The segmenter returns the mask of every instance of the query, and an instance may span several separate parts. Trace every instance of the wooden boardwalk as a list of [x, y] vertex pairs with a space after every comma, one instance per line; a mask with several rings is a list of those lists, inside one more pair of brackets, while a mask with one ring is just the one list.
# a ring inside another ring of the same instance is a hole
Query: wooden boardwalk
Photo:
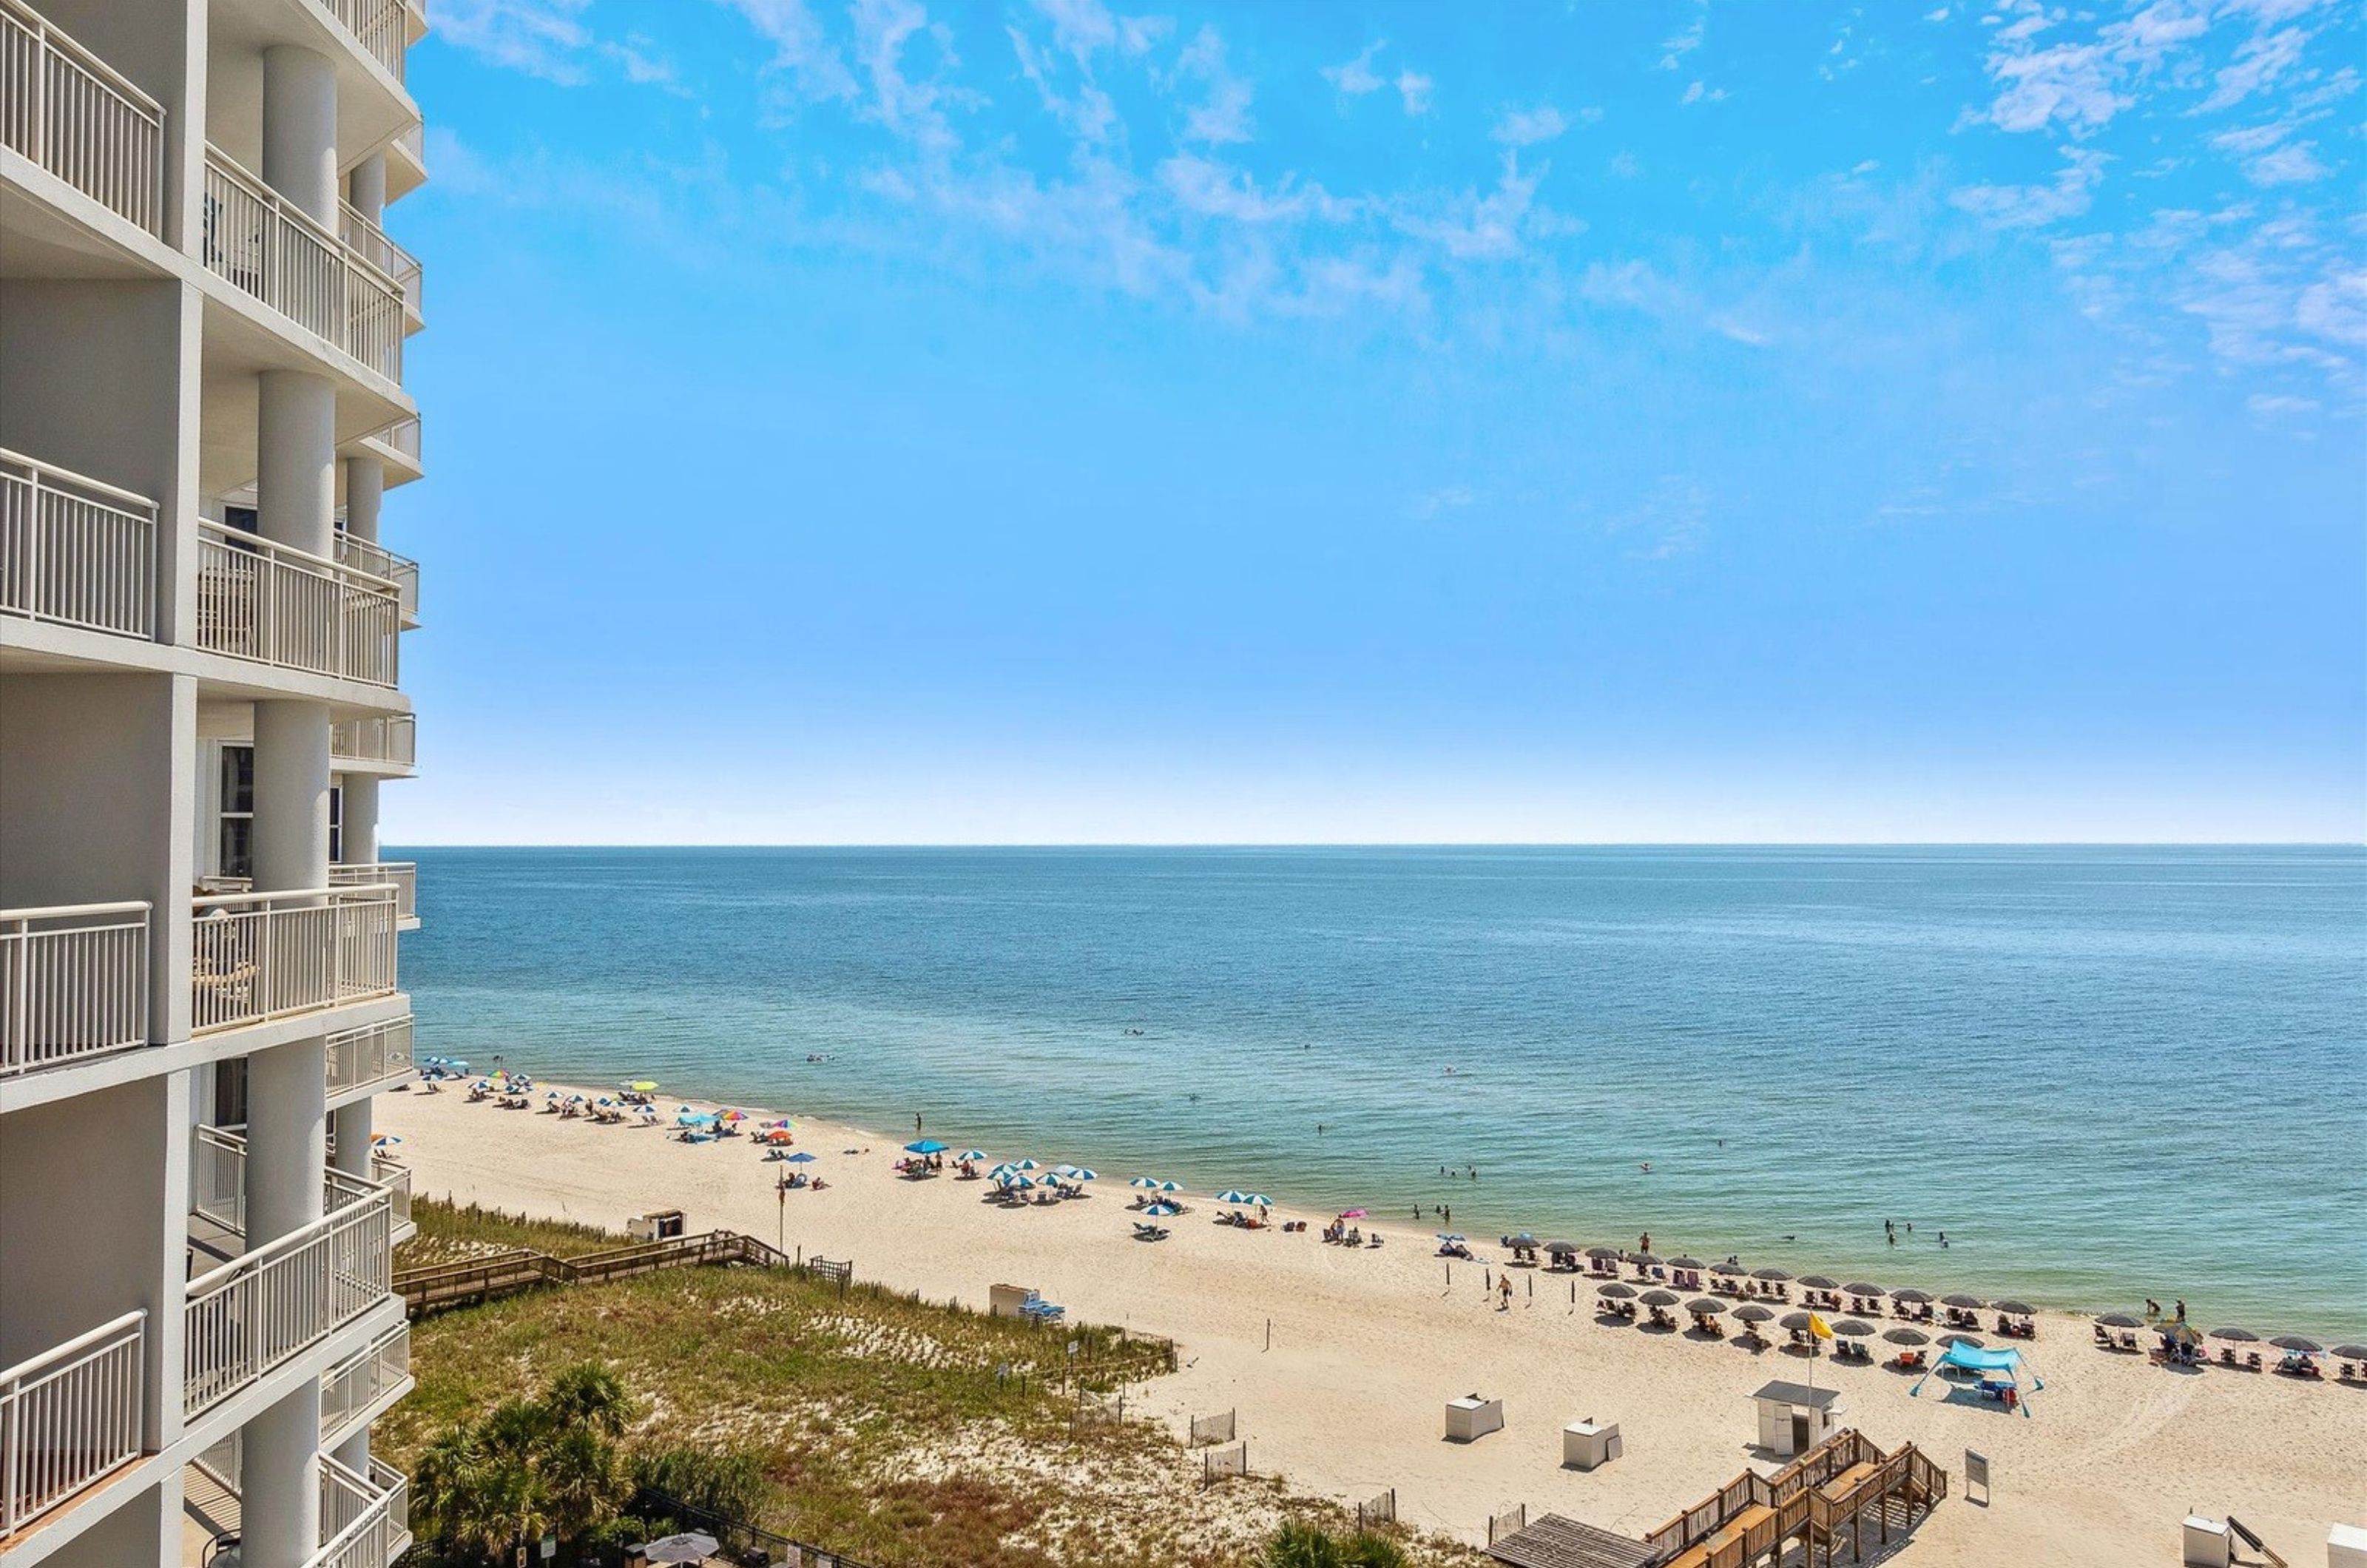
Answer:
[[1948, 1472], [1909, 1444], [1888, 1455], [1852, 1428], [1837, 1434], [1770, 1477], [1748, 1472], [1646, 1538], [1668, 1568], [1744, 1568], [1782, 1561], [1793, 1543], [1800, 1547], [1805, 1563], [1829, 1567], [1845, 1538], [1852, 1562], [1862, 1561], [1869, 1534], [1879, 1546], [1908, 1531], [1947, 1495]]
[[799, 1265], [775, 1248], [742, 1233], [719, 1230], [562, 1258], [534, 1249], [512, 1249], [469, 1259], [402, 1271], [392, 1278], [393, 1289], [404, 1297], [409, 1315], [414, 1318], [440, 1308], [491, 1300], [549, 1285], [601, 1283], [675, 1268], [738, 1265], [768, 1268], [792, 1268]]

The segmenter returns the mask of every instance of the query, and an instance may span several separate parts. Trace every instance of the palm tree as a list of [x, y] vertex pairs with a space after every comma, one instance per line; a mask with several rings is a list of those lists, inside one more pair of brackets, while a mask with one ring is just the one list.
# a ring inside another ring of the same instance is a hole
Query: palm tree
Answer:
[[1361, 1530], [1342, 1538], [1307, 1521], [1289, 1521], [1281, 1526], [1270, 1540], [1263, 1556], [1263, 1568], [1406, 1568], [1407, 1560], [1401, 1549], [1385, 1536]]

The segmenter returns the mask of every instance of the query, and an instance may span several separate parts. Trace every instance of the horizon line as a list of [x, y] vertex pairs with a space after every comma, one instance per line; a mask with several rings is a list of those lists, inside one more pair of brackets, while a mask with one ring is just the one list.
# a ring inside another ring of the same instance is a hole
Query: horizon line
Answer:
[[1705, 849], [2315, 849], [2367, 851], [2367, 840], [843, 840], [592, 841], [388, 840], [388, 846], [410, 849], [726, 850], [1215, 850], [1499, 849], [1515, 850]]

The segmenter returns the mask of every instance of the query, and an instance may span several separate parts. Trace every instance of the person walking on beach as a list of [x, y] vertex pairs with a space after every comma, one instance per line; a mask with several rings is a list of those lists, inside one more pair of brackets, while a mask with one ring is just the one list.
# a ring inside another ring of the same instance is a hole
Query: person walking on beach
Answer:
[[1499, 1312], [1509, 1312], [1512, 1292], [1509, 1274], [1499, 1275]]

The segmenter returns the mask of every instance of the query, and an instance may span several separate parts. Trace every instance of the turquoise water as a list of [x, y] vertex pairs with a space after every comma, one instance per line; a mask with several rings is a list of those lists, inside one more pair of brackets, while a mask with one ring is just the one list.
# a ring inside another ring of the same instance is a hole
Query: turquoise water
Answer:
[[[1149, 1169], [1204, 1190], [1240, 1184], [1314, 1207], [1453, 1205], [1455, 1228], [1633, 1244], [1856, 1277], [2092, 1308], [2183, 1296], [2208, 1321], [2367, 1340], [2367, 1121], [2360, 1107], [2367, 1021], [2367, 855], [2351, 849], [1974, 850], [418, 850], [423, 931], [403, 941], [424, 1050], [595, 1082], [652, 1075], [676, 1093], [792, 1108], [966, 1143], [1095, 1166], [1109, 1179]], [[1884, 1244], [1885, 1218], [1914, 1225], [1898, 1248]]]

